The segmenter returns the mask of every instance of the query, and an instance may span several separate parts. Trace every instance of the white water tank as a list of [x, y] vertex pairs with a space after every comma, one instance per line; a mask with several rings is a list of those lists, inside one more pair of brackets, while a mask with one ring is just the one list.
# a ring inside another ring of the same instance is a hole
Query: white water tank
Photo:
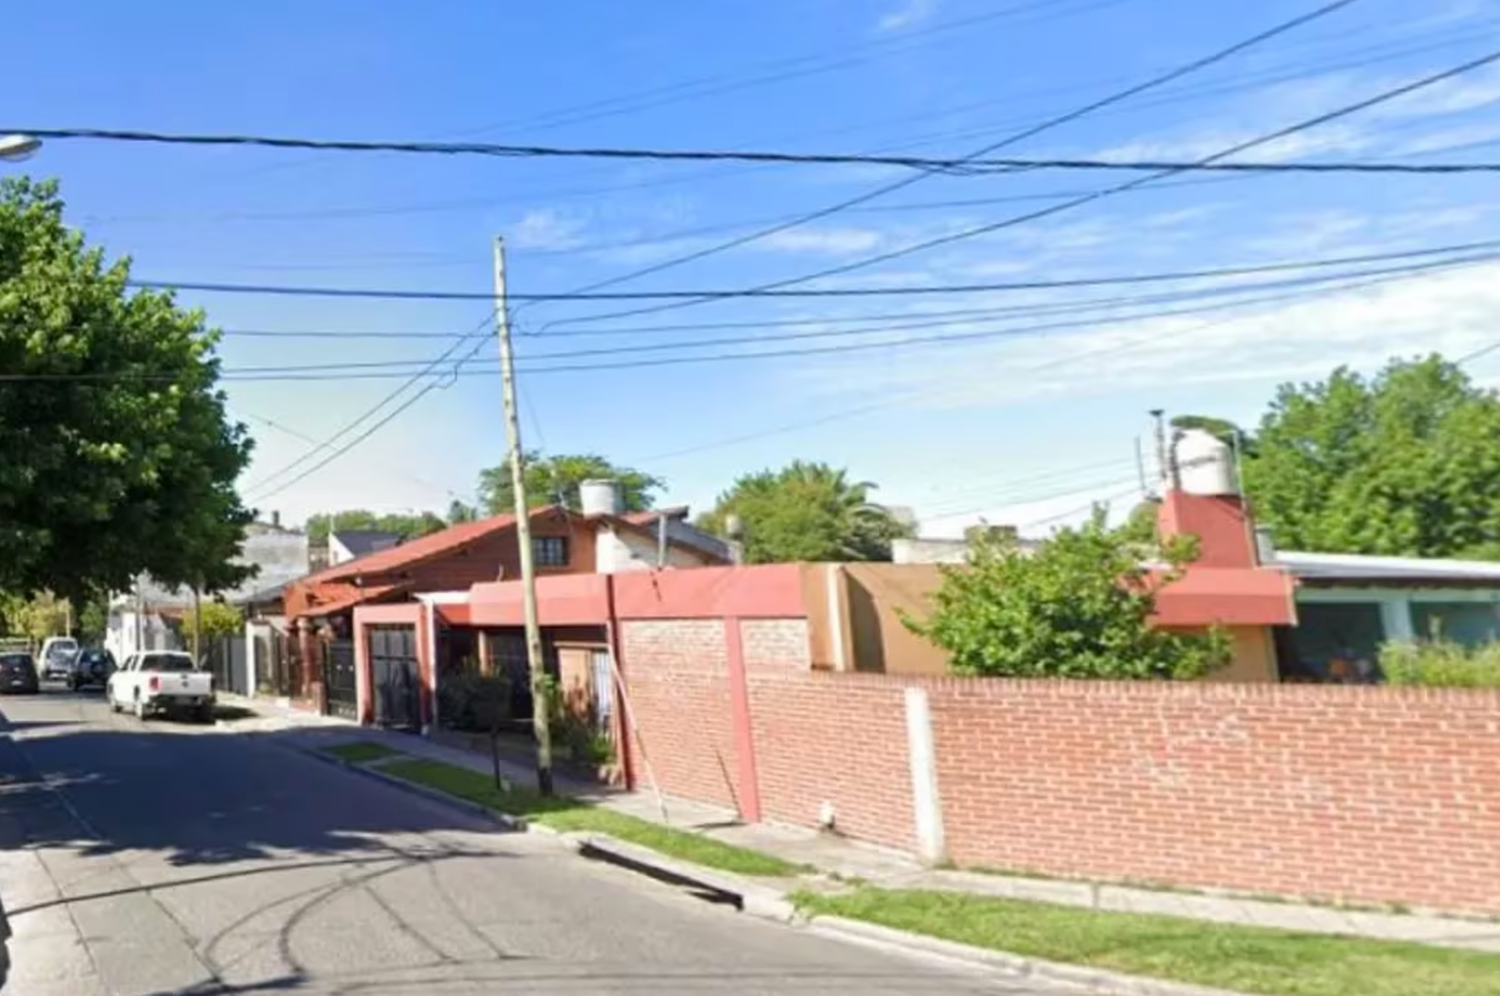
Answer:
[[1214, 434], [1198, 429], [1190, 429], [1182, 432], [1174, 442], [1174, 456], [1182, 490], [1190, 494], [1217, 496], [1238, 494], [1232, 448]]
[[620, 515], [623, 511], [623, 488], [619, 481], [607, 479], [582, 480], [579, 487], [580, 510], [584, 516], [609, 515]]

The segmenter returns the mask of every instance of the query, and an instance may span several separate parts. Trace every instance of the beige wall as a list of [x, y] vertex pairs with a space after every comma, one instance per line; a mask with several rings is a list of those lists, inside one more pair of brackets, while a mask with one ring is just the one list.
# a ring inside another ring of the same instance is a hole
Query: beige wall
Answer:
[[930, 610], [930, 597], [942, 581], [941, 569], [931, 564], [851, 563], [843, 566], [843, 599], [849, 631], [848, 669], [875, 673], [941, 675], [949, 672], [947, 653], [906, 628], [899, 613], [905, 612], [917, 618], [924, 618]]

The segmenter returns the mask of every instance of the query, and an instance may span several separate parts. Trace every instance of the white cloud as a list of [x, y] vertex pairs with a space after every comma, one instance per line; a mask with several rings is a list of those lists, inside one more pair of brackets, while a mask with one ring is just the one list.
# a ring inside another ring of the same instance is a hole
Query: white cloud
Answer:
[[877, 21], [877, 31], [884, 33], [899, 31], [907, 29], [926, 21], [932, 17], [938, 5], [937, 0], [904, 0], [900, 7], [885, 14]]
[[582, 247], [586, 241], [583, 237], [585, 223], [577, 219], [568, 218], [551, 209], [541, 209], [527, 212], [518, 223], [509, 227], [508, 240], [514, 248], [522, 250], [566, 250]]
[[882, 243], [882, 233], [866, 228], [826, 228], [822, 229], [791, 229], [770, 235], [754, 243], [755, 247], [765, 251], [842, 256], [869, 252]]
[[1500, 340], [1500, 264], [1483, 264], [1326, 296], [1242, 311], [1130, 321], [1083, 332], [847, 354], [845, 359], [803, 364], [790, 374], [801, 389], [827, 394], [876, 393], [910, 396], [910, 405], [934, 408], [983, 408], [1052, 398], [1120, 395], [1138, 391], [1163, 392], [1195, 386], [1323, 377], [1341, 362], [1368, 370], [1395, 356], [1437, 351], [1454, 358]]

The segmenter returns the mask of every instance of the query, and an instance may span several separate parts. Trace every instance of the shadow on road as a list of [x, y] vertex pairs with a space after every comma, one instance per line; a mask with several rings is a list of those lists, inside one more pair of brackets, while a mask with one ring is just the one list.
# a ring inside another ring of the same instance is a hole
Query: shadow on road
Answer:
[[275, 859], [364, 858], [391, 853], [379, 838], [447, 831], [502, 833], [501, 827], [469, 814], [351, 774], [279, 742], [290, 734], [265, 732], [225, 735], [154, 721], [143, 727], [113, 729], [48, 720], [11, 721], [0, 715], [0, 847], [60, 846], [89, 857], [126, 851], [153, 852], [180, 867]]

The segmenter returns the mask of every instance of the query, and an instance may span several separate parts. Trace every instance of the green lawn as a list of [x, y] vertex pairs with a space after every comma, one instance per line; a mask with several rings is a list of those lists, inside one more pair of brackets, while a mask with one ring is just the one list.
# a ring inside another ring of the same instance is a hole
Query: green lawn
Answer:
[[543, 798], [530, 788], [515, 786], [507, 793], [496, 788], [490, 775], [442, 763], [423, 760], [408, 760], [382, 765], [381, 772], [473, 802], [504, 814], [526, 818], [564, 832], [578, 831], [602, 833], [655, 850], [671, 857], [738, 874], [751, 876], [792, 877], [806, 869], [768, 854], [734, 846], [693, 833], [672, 828], [563, 797]]
[[401, 752], [378, 742], [364, 741], [358, 741], [334, 745], [320, 749], [321, 752], [351, 763], [360, 764], [399, 755]]
[[1211, 923], [1166, 916], [1108, 912], [956, 893], [863, 889], [843, 895], [798, 894], [797, 903], [806, 913], [835, 915], [1026, 956], [1245, 992], [1281, 996], [1500, 996], [1500, 956], [1414, 944], [1387, 942]]

